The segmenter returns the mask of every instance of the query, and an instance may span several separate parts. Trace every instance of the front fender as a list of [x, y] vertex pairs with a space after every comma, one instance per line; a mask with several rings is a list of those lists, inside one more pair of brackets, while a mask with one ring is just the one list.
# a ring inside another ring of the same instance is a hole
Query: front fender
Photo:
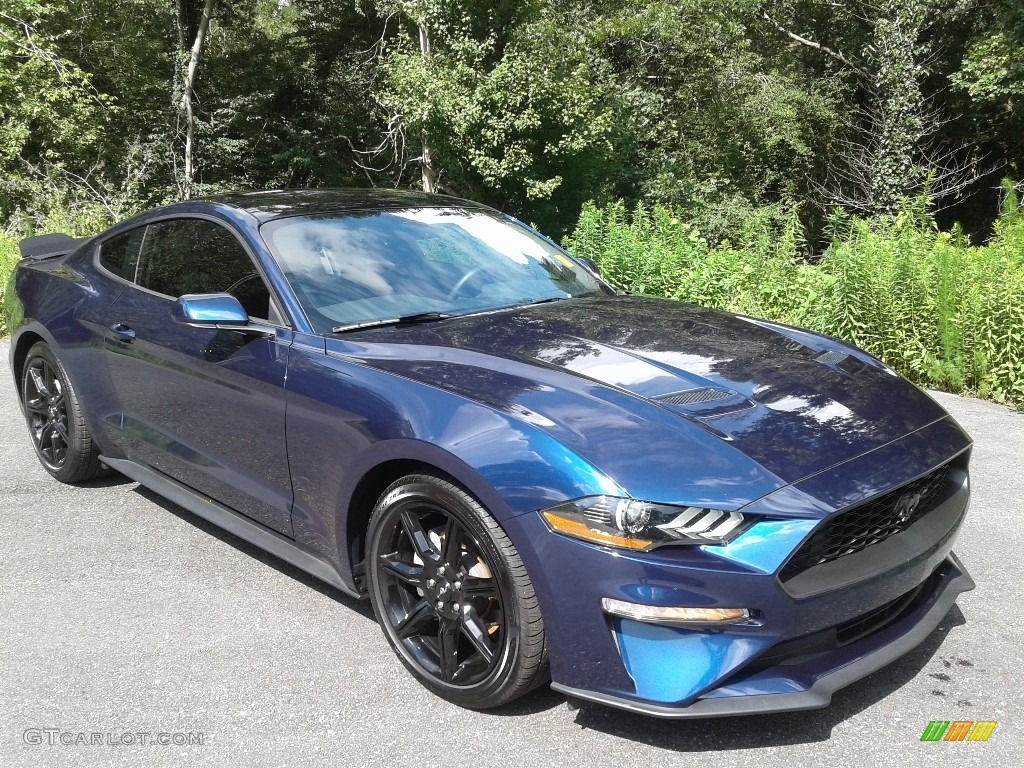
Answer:
[[623, 494], [623, 490], [606, 475], [539, 428], [461, 396], [347, 360], [325, 355], [320, 347], [298, 335], [289, 359], [287, 428], [289, 463], [294, 492], [293, 531], [298, 542], [335, 560], [342, 573], [351, 572], [348, 550], [349, 514], [364, 520], [369, 510], [352, 508], [360, 480], [388, 462], [410, 462], [436, 467], [471, 491], [501, 522], [571, 498], [597, 494]]

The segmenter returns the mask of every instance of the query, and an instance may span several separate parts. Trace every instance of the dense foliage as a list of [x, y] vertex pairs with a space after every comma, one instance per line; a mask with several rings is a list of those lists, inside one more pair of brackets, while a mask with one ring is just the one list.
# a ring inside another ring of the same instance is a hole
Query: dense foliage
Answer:
[[109, 218], [177, 197], [243, 187], [420, 184], [488, 202], [560, 236], [572, 229], [584, 202], [620, 199], [676, 205], [710, 237], [726, 238], [751, 215], [774, 215], [779, 224], [795, 204], [811, 247], [818, 247], [832, 206], [869, 215], [893, 214], [901, 199], [929, 195], [946, 227], [956, 218], [972, 236], [988, 237], [996, 211], [999, 178], [1023, 178], [1024, 12], [1018, 0], [855, 0], [843, 4], [814, 0], [638, 0], [4, 0], [0, 9], [0, 220], [21, 231], [56, 212], [90, 205]]
[[[607, 264], [632, 262], [639, 271], [626, 281], [651, 291], [726, 306], [758, 293], [746, 270], [770, 252], [782, 254], [791, 279], [763, 285], [765, 311], [864, 341], [864, 313], [890, 280], [925, 280], [942, 267], [940, 295], [902, 286], [905, 301], [956, 302], [957, 314], [998, 298], [983, 291], [1011, 291], [1012, 279], [984, 290], [982, 277], [1010, 269], [1021, 240], [1006, 217], [997, 224], [1001, 178], [1024, 179], [1024, 6], [1017, 0], [723, 0], [172, 0], [0, 0], [0, 270], [11, 257], [10, 238], [57, 229], [83, 235], [140, 209], [178, 198], [243, 188], [370, 185], [420, 187], [482, 200], [561, 238], [576, 229], [576, 244], [597, 216], [642, 206], [629, 227], [612, 226], [602, 250]], [[922, 381], [1011, 397], [1012, 385], [990, 385], [990, 371], [1020, 363], [979, 346], [961, 317], [911, 337], [895, 304], [887, 331], [864, 342]], [[636, 226], [662, 227], [666, 236], [641, 240], [653, 251], [626, 254], [614, 238]], [[838, 286], [851, 291], [841, 317]], [[893, 272], [877, 271], [886, 252]]]

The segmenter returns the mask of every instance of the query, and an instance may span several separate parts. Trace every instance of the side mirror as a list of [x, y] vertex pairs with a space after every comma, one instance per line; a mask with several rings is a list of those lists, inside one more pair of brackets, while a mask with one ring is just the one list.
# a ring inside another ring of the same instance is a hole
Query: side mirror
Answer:
[[236, 297], [226, 293], [186, 294], [177, 299], [171, 311], [173, 321], [192, 327], [239, 331], [244, 333], [267, 334], [271, 333], [260, 326], [252, 325], [246, 312]]

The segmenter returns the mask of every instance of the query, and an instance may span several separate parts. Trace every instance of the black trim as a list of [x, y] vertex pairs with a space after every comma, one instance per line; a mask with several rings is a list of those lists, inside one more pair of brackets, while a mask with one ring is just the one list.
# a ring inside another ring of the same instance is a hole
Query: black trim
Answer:
[[952, 607], [958, 595], [975, 587], [974, 581], [954, 554], [950, 553], [946, 561], [960, 573], [950, 580], [931, 606], [912, 628], [892, 642], [861, 658], [817, 680], [809, 690], [791, 693], [765, 694], [699, 699], [686, 707], [673, 707], [574, 688], [552, 681], [551, 688], [573, 698], [652, 716], [671, 719], [704, 718], [818, 709], [828, 706], [834, 693], [896, 660], [923, 642], [941, 622]]
[[294, 541], [233, 510], [228, 508], [148, 466], [127, 460], [99, 456], [101, 462], [202, 518], [272, 554], [349, 595], [363, 600], [367, 596], [358, 592], [344, 581], [335, 566], [319, 555], [304, 549]]

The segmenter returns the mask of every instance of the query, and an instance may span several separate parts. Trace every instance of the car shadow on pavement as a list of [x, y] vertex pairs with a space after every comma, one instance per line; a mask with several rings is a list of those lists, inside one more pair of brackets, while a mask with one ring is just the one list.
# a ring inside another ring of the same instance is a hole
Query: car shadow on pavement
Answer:
[[359, 600], [324, 582], [287, 562], [187, 510], [144, 486], [140, 485], [134, 490], [147, 500], [195, 527], [242, 552], [256, 560], [301, 583], [372, 621], [376, 622], [369, 601]]
[[967, 622], [959, 608], [955, 604], [938, 627], [921, 645], [891, 664], [863, 679], [835, 693], [830, 705], [824, 709], [772, 714], [693, 720], [664, 720], [599, 706], [586, 705], [576, 713], [576, 725], [661, 748], [684, 752], [716, 751], [792, 745], [826, 741], [831, 738], [834, 727], [881, 701], [920, 674], [942, 645], [950, 630]]
[[132, 484], [134, 481], [122, 474], [111, 469], [108, 473], [98, 478], [75, 484], [71, 487], [76, 488], [99, 489], [115, 487]]

